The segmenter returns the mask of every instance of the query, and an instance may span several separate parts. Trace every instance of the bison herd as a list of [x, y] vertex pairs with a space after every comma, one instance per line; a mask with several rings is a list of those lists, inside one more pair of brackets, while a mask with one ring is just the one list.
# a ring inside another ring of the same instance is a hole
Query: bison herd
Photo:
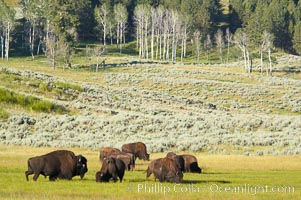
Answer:
[[[44, 155], [33, 157], [28, 159], [28, 169], [25, 173], [27, 182], [29, 175], [34, 174], [33, 180], [36, 181], [40, 174], [46, 177], [48, 176], [50, 181], [54, 181], [58, 178], [71, 180], [73, 176], [78, 176], [82, 179], [88, 170], [87, 165], [87, 159], [81, 155], [76, 156], [73, 152], [65, 150], [57, 150]], [[135, 163], [136, 159], [149, 161], [149, 155], [145, 144], [141, 142], [124, 144], [120, 150], [116, 148], [106, 147], [101, 149], [100, 152], [101, 169], [95, 174], [96, 182], [108, 182], [112, 179], [115, 183], [118, 179], [122, 182], [125, 171], [135, 170]], [[183, 182], [183, 172], [201, 173], [202, 171], [198, 164], [196, 157], [189, 154], [178, 155], [170, 151], [164, 158], [160, 158], [153, 160], [150, 162], [146, 171], [146, 179], [148, 179], [152, 173], [155, 180], [173, 182]]]

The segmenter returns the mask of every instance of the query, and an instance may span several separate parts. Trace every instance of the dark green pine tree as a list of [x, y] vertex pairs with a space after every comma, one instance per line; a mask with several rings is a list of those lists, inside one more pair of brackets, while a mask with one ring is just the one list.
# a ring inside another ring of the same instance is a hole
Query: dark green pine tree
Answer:
[[295, 26], [294, 30], [293, 39], [293, 47], [295, 52], [299, 55], [301, 55], [301, 21], [299, 21]]
[[249, 11], [250, 15], [249, 19], [246, 23], [246, 27], [245, 28], [247, 33], [248, 33], [250, 40], [252, 44], [250, 44], [256, 48], [260, 45], [263, 32], [266, 31], [270, 32], [271, 31], [269, 27], [270, 20], [267, 19], [265, 15], [266, 11], [267, 10], [269, 5], [263, 1], [259, 1], [256, 6], [254, 11]]
[[276, 47], [284, 49], [289, 49], [292, 45], [292, 38], [290, 37], [289, 30], [290, 19], [288, 9], [288, 1], [278, 0], [273, 0], [269, 6], [267, 19], [270, 19], [270, 25], [272, 29], [271, 33], [273, 34], [275, 38], [274, 42], [275, 46]]
[[96, 26], [96, 22], [94, 17], [93, 10], [94, 9], [92, 5], [91, 1], [83, 0], [77, 0], [77, 6], [76, 6], [78, 10], [77, 12], [79, 23], [77, 27], [77, 30], [78, 38], [75, 39], [82, 40], [88, 40], [95, 39], [94, 28]]
[[76, 7], [77, 1], [69, 0], [53, 0], [50, 7], [51, 22], [50, 22], [58, 38], [72, 46], [73, 45], [76, 34], [77, 27], [79, 26], [79, 17], [77, 11], [78, 8]]

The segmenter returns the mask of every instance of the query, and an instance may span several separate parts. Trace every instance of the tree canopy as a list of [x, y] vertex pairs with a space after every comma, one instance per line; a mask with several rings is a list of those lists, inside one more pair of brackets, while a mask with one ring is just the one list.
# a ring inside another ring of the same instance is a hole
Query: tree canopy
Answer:
[[[149, 47], [145, 38], [151, 37], [150, 48], [157, 48], [158, 44], [163, 45], [159, 39], [172, 37], [172, 45], [166, 44], [167, 54], [169, 49], [181, 45], [181, 57], [186, 54], [186, 41], [194, 41], [195, 33], [199, 32], [200, 43], [207, 50], [208, 37], [214, 39], [219, 30], [219, 40], [224, 39], [227, 30], [234, 34], [238, 29], [242, 29], [247, 35], [250, 42], [247, 46], [254, 48], [262, 44], [262, 34], [266, 31], [273, 36], [273, 46], [294, 53], [300, 53], [300, 40], [301, 0], [231, 0], [227, 1], [213, 0], [95, 0], [19, 0], [19, 5], [22, 9], [24, 18], [23, 23], [24, 30], [23, 37], [27, 48], [34, 58], [34, 53], [38, 53], [42, 50], [46, 51], [47, 41], [50, 36], [55, 36], [55, 39], [72, 47], [75, 41], [92, 41], [101, 40], [105, 45], [107, 40], [111, 39], [111, 44], [115, 43], [119, 44], [121, 53], [122, 42], [140, 39], [136, 37], [144, 38], [144, 44], [140, 41], [140, 47], [148, 47], [142, 51], [147, 51]], [[0, 23], [2, 32], [4, 27], [3, 23], [9, 19], [12, 8], [10, 8], [1, 0], [0, 5], [1, 10]], [[139, 16], [145, 21], [139, 24], [137, 20], [137, 8], [142, 5], [149, 10], [140, 13], [147, 16]], [[220, 46], [221, 42], [212, 41], [214, 46]], [[177, 26], [172, 26], [172, 19], [177, 21]], [[154, 49], [150, 49], [154, 58]], [[176, 54], [176, 47], [172, 52]], [[158, 15], [160, 11], [162, 16]]]

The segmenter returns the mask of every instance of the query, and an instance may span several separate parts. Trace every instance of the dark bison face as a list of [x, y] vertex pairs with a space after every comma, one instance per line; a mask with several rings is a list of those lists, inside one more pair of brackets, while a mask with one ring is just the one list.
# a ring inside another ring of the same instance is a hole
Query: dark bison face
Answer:
[[98, 172], [97, 172], [95, 176], [96, 176], [96, 182], [109, 182], [109, 181], [111, 177], [108, 173], [104, 173], [100, 171]]
[[174, 182], [179, 183], [183, 181], [183, 173], [180, 171], [175, 172], [175, 173], [171, 171], [169, 171], [166, 176], [166, 180], [169, 182]]
[[87, 160], [84, 156], [80, 155], [78, 156], [76, 156], [77, 161], [76, 166], [76, 175], [79, 175], [81, 179], [83, 178], [85, 174], [88, 170], [87, 165]]
[[150, 159], [150, 154], [145, 154], [145, 157], [148, 162]]
[[150, 160], [149, 157], [150, 159], [150, 154], [144, 153], [146, 154], [138, 154], [138, 158], [141, 160], [144, 160], [149, 161]]

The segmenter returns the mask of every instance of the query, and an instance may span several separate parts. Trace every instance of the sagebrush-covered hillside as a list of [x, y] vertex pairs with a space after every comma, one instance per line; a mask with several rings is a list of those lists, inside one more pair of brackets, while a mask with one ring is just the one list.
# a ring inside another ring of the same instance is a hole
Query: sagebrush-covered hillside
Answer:
[[[105, 70], [91, 76], [79, 71], [76, 75], [70, 72], [64, 72], [61, 77], [23, 69], [0, 67], [1, 90], [25, 96], [29, 95], [56, 105], [43, 110], [41, 106], [47, 103], [38, 103], [40, 110], [35, 112], [34, 107], [25, 107], [19, 104], [4, 103], [7, 116], [2, 119], [0, 125], [0, 143], [36, 146], [64, 146], [85, 147], [96, 149], [106, 146], [112, 146], [120, 148], [122, 144], [127, 142], [142, 141], [146, 143], [150, 151], [154, 152], [167, 151], [204, 151], [212, 153], [222, 153], [255, 154], [259, 155], [268, 154], [301, 154], [301, 80], [284, 76], [278, 77], [266, 76], [262, 74], [248, 74], [229, 68], [214, 66], [189, 66], [157, 65], [143, 65]], [[62, 108], [58, 110], [50, 110], [57, 107]]]

